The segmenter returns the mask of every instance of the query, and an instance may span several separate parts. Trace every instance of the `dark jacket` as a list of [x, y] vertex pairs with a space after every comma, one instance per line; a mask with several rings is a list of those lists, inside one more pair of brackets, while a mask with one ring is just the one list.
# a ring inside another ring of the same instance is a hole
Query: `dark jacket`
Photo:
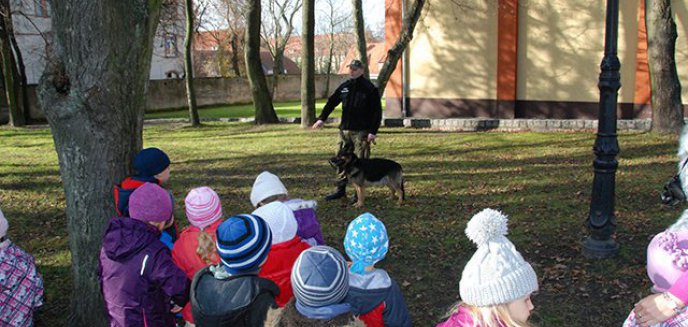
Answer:
[[269, 310], [265, 322], [265, 327], [365, 327], [365, 324], [361, 321], [353, 316], [351, 312], [348, 312], [332, 318], [328, 320], [322, 320], [310, 319], [300, 314], [295, 307], [295, 301], [293, 298], [282, 308]]
[[112, 218], [104, 237], [100, 257], [100, 281], [111, 326], [175, 326], [174, 315], [170, 313], [173, 303], [183, 307], [188, 299], [189, 281], [184, 273], [172, 261], [169, 250], [159, 239], [159, 231], [144, 222], [128, 218]]
[[359, 315], [359, 318], [365, 322], [368, 327], [379, 326], [406, 327], [412, 326], [412, 322], [399, 285], [382, 269], [377, 269], [364, 275], [352, 273], [350, 275], [350, 286], [348, 294], [344, 301], [350, 304], [354, 314]]
[[210, 267], [206, 267], [196, 273], [191, 286], [191, 305], [193, 318], [197, 327], [212, 326], [230, 326], [241, 327], [262, 326], [268, 310], [276, 307], [275, 298], [279, 293], [279, 289], [274, 282], [254, 275], [241, 275], [231, 276], [225, 279], [217, 279], [211, 271]]
[[382, 114], [381, 101], [377, 88], [364, 76], [354, 79], [350, 79], [342, 83], [329, 98], [318, 120], [325, 121], [335, 107], [342, 103], [342, 113], [341, 122], [339, 128], [343, 130], [366, 131], [372, 134], [377, 134], [381, 121]]

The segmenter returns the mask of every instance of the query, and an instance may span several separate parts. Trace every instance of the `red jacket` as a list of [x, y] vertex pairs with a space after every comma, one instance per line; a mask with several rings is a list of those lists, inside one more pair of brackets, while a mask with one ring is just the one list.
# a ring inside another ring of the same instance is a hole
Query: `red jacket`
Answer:
[[293, 296], [293, 292], [290, 279], [293, 265], [301, 252], [311, 247], [308, 243], [302, 241], [299, 236], [295, 236], [292, 240], [272, 245], [265, 263], [261, 268], [258, 276], [271, 280], [277, 284], [280, 290], [279, 296], [275, 298], [276, 303], [279, 307], [283, 307]]
[[[171, 253], [173, 262], [185, 273], [190, 280], [192, 280], [196, 272], [208, 265], [199, 256], [196, 252], [198, 246], [198, 242], [197, 238], [200, 231], [199, 227], [191, 226], [187, 226], [181, 233], [178, 239], [175, 243]], [[205, 232], [209, 234], [215, 242], [216, 238], [216, 230], [223, 221], [219, 219], [205, 228]], [[184, 320], [193, 323], [190, 302], [184, 308], [182, 312]], [[211, 264], [218, 264], [221, 260], [215, 253]]]

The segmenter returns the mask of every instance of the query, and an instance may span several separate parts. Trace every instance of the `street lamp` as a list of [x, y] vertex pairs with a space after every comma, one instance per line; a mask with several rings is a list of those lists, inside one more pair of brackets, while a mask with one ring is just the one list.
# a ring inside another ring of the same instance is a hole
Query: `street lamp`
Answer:
[[593, 148], [596, 158], [593, 163], [594, 171], [594, 176], [589, 215], [585, 222], [591, 234], [583, 242], [583, 256], [590, 258], [605, 258], [617, 255], [619, 251], [619, 245], [610, 237], [614, 234], [616, 227], [616, 220], [614, 214], [615, 188], [615, 174], [618, 164], [616, 157], [619, 151], [616, 130], [617, 118], [616, 113], [618, 89], [620, 88], [620, 64], [617, 54], [618, 12], [618, 0], [608, 0], [607, 5], [605, 39], [605, 54], [600, 66], [601, 70], [598, 86], [600, 90], [599, 115], [598, 131], [595, 143]]

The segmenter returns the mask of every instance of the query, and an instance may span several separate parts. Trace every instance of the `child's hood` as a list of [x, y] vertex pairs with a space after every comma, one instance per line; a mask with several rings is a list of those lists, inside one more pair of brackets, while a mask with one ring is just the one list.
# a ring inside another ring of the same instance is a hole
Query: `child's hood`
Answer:
[[349, 292], [345, 301], [351, 304], [354, 312], [363, 314], [371, 311], [381, 304], [388, 296], [393, 282], [387, 272], [381, 269], [376, 269], [371, 272], [364, 274], [359, 274], [351, 273], [349, 281], [350, 287]]
[[103, 249], [108, 258], [112, 260], [119, 261], [137, 253], [153, 242], [157, 241], [160, 233], [155, 228], [143, 222], [129, 218], [112, 218], [103, 240]]

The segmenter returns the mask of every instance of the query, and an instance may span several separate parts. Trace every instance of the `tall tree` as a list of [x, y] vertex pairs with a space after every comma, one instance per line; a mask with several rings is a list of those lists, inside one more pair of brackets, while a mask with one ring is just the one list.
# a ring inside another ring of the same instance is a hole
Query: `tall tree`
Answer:
[[321, 17], [325, 17], [325, 19], [321, 21], [321, 31], [328, 35], [328, 49], [327, 56], [324, 61], [326, 79], [325, 88], [323, 94], [327, 96], [329, 93], [329, 86], [333, 67], [339, 67], [339, 59], [335, 64], [335, 52], [337, 43], [345, 43], [344, 51], [348, 50], [349, 46], [348, 42], [345, 42], [347, 38], [342, 37], [337, 34], [350, 27], [351, 16], [352, 16], [351, 12], [342, 8], [342, 2], [335, 0], [326, 0], [324, 4], [325, 6], [321, 13]]
[[304, 0], [304, 9], [302, 15], [302, 55], [301, 78], [301, 127], [306, 128], [310, 128], [315, 121], [315, 56], [314, 52], [315, 16], [315, 0]]
[[365, 24], [363, 15], [362, 0], [352, 0], [353, 7], [354, 25], [354, 30], [356, 35], [357, 41], [357, 47], [359, 60], [363, 63], [365, 77], [369, 79], [369, 68], [367, 54], [367, 46], [365, 28]]
[[272, 88], [273, 97], [278, 87], [279, 75], [284, 75], [284, 53], [288, 42], [294, 30], [294, 17], [303, 4], [301, 0], [264, 0], [267, 4], [268, 19], [263, 19], [262, 30], [261, 36], [266, 47], [270, 53], [273, 61], [273, 83]]
[[260, 55], [261, 4], [261, 0], [252, 0], [246, 2], [246, 34], [245, 39], [247, 43], [245, 46], [245, 54], [246, 70], [250, 86], [253, 102], [255, 109], [255, 123], [259, 124], [278, 123], [278, 118], [274, 109], [263, 70]]
[[645, 20], [647, 32], [648, 52], [648, 61], [651, 79], [652, 101], [652, 124], [651, 131], [661, 133], [679, 133], [684, 123], [683, 116], [683, 109], [681, 97], [681, 87], [676, 68], [675, 53], [675, 45], [677, 37], [676, 25], [673, 19], [671, 5], [671, 0], [645, 0], [646, 15]]
[[133, 157], [142, 146], [142, 123], [151, 63], [153, 39], [156, 31], [161, 4], [161, 0], [128, 0], [106, 1], [80, 0], [49, 0], [52, 9], [53, 49], [48, 52], [47, 64], [38, 86], [39, 98], [52, 131], [65, 193], [67, 223], [72, 264], [72, 290], [69, 326], [107, 326], [98, 276], [98, 259], [102, 236], [108, 221], [115, 212], [113, 197], [113, 185], [130, 174]]
[[21, 93], [22, 86], [17, 65], [17, 61], [12, 47], [13, 29], [11, 18], [11, 12], [9, 0], [0, 0], [0, 15], [2, 15], [0, 22], [0, 55], [6, 99], [8, 104], [10, 116], [10, 125], [17, 127], [25, 125], [24, 111], [22, 108], [22, 104], [18, 97]]
[[193, 49], [192, 44], [195, 30], [194, 27], [194, 15], [193, 0], [185, 0], [186, 31], [184, 43], [185, 47], [184, 58], [185, 80], [190, 124], [195, 127], [200, 126], [200, 120], [197, 107], [193, 81], [193, 66], [192, 55]]
[[16, 73], [15, 86], [18, 90], [17, 92], [20, 97], [17, 101], [19, 102], [23, 111], [23, 118], [25, 123], [29, 123], [31, 119], [30, 106], [28, 92], [28, 85], [26, 72], [22, 54], [17, 42], [14, 31], [13, 16], [13, 11], [10, 7], [9, 0], [0, 0], [0, 14], [2, 17], [8, 38], [13, 50], [12, 54], [16, 65]]
[[244, 74], [243, 70], [245, 66], [243, 62], [245, 26], [246, 21], [244, 9], [246, 4], [246, 0], [214, 0], [214, 6], [217, 19], [209, 21], [212, 30], [208, 34], [215, 38], [219, 46], [217, 52], [217, 56], [220, 67], [221, 76], [230, 76], [229, 72], [231, 71], [231, 76], [240, 77]]
[[401, 34], [392, 47], [390, 47], [387, 53], [386, 59], [378, 75], [377, 81], [379, 94], [383, 96], [388, 81], [395, 69], [399, 60], [402, 56], [412, 38], [417, 23], [421, 16], [422, 10], [427, 0], [414, 0], [409, 11], [404, 14], [404, 18], [402, 24]]

